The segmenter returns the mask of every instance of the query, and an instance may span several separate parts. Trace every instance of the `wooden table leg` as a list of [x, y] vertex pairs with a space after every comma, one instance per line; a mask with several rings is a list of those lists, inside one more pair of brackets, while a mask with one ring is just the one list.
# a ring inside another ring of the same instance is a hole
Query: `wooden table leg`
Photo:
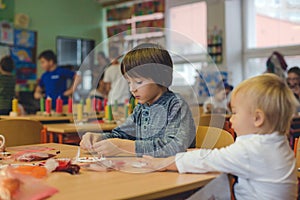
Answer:
[[52, 143], [54, 142], [54, 136], [53, 138], [54, 133], [52, 132], [50, 132], [49, 135], [49, 142]]
[[47, 128], [45, 127], [44, 126], [42, 130], [41, 131], [41, 135], [40, 133], [41, 139], [41, 143], [47, 143], [48, 142], [47, 139]]
[[58, 134], [58, 143], [63, 144], [63, 134]]

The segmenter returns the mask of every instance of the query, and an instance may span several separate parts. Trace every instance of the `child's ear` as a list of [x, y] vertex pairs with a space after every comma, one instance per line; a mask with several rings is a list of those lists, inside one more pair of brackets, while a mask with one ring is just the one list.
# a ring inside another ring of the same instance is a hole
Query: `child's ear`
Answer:
[[254, 115], [254, 126], [257, 127], [261, 127], [263, 124], [265, 120], [265, 115], [263, 111], [259, 109], [256, 109]]

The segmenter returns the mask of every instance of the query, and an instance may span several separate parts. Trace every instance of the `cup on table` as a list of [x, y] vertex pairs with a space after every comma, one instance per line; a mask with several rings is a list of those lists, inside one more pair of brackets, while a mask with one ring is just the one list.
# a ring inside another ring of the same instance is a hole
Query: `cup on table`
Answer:
[[3, 152], [5, 149], [5, 137], [2, 135], [0, 135], [0, 141], [1, 139], [0, 144], [0, 152]]
[[5, 137], [2, 135], [0, 135], [0, 159], [2, 162], [7, 159], [10, 155], [10, 154], [9, 152], [5, 152]]

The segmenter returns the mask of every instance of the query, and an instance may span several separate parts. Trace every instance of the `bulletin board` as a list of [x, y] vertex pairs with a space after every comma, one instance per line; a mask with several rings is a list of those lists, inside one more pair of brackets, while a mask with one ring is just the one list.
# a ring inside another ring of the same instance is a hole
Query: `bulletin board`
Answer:
[[227, 71], [219, 71], [215, 72], [211, 71], [213, 72], [199, 73], [199, 75], [197, 84], [198, 88], [198, 96], [203, 97], [208, 97], [213, 96], [212, 92], [213, 92], [219, 82], [223, 80], [227, 81], [229, 76]]
[[36, 55], [37, 39], [37, 32], [31, 30], [17, 29], [13, 27], [12, 23], [5, 21], [0, 21], [0, 56], [1, 58], [8, 55], [11, 56], [14, 61], [15, 65], [15, 69], [13, 73], [16, 75], [16, 91], [26, 91], [30, 92], [34, 90], [34, 84], [36, 83], [37, 73]]

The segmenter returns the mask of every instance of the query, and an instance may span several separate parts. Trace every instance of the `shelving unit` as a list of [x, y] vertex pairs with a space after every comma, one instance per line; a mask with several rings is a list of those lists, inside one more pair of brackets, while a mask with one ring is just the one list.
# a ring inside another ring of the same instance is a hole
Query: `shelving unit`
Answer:
[[[112, 7], [107, 7], [105, 15], [106, 16], [104, 24], [106, 28], [105, 32], [107, 35], [103, 37], [111, 37], [109, 45], [110, 46], [118, 47], [120, 53], [125, 49], [131, 48], [142, 42], [160, 41], [164, 42], [165, 35], [161, 28], [164, 28], [164, 14], [165, 4], [164, 0], [149, 0], [138, 3], [135, 1], [129, 2]], [[120, 35], [117, 37], [113, 37], [118, 34]]]
[[223, 60], [223, 46], [222, 31], [215, 28], [212, 32], [209, 32], [207, 43], [207, 49], [208, 53], [212, 60], [214, 62], [217, 64], [221, 64]]

